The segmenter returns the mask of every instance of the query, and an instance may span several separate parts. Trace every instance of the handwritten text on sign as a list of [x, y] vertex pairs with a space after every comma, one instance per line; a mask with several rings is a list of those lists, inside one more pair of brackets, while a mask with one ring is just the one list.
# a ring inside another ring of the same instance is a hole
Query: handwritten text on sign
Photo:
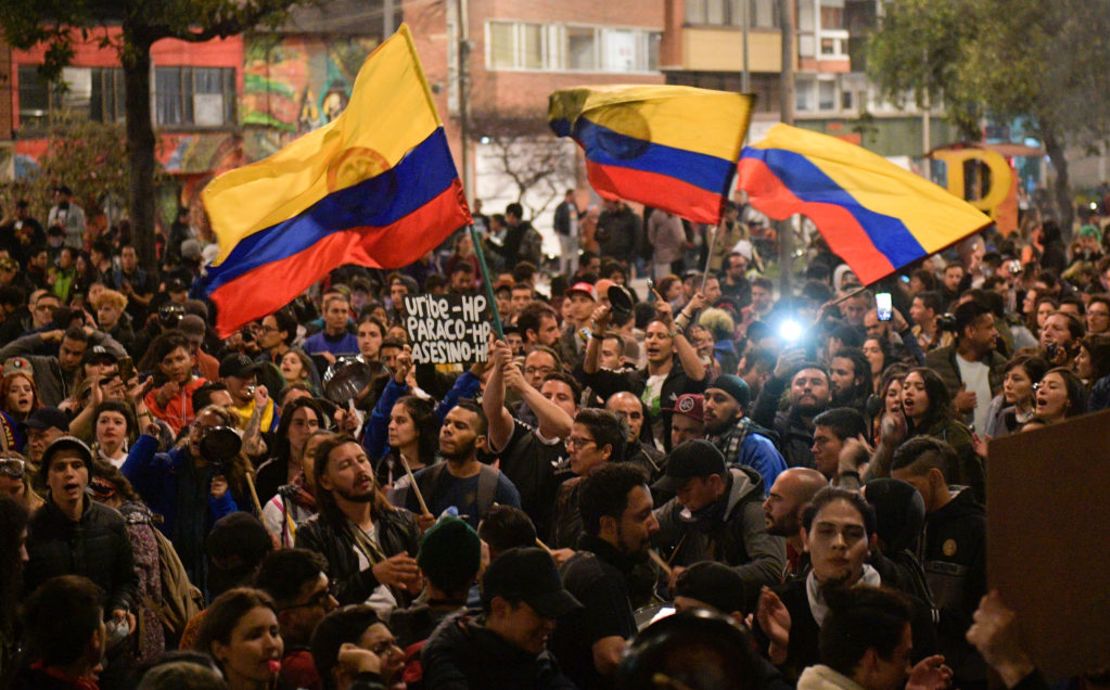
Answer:
[[413, 360], [415, 364], [430, 363], [464, 363], [487, 360], [488, 355], [488, 342], [492, 326], [485, 318], [487, 302], [485, 295], [420, 295], [404, 297], [406, 316], [405, 324], [413, 344]]

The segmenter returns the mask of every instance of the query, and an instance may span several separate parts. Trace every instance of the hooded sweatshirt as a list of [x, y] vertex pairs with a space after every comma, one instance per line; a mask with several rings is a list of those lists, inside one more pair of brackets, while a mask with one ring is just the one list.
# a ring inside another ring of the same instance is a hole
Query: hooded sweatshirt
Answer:
[[746, 467], [730, 467], [726, 476], [726, 490], [718, 501], [692, 514], [673, 498], [654, 512], [660, 526], [655, 542], [670, 554], [670, 563], [684, 567], [703, 560], [715, 560], [734, 568], [749, 586], [748, 595], [757, 596], [762, 585], [772, 586], [778, 584], [786, 557], [784, 539], [767, 534], [762, 507], [763, 481], [758, 472]]

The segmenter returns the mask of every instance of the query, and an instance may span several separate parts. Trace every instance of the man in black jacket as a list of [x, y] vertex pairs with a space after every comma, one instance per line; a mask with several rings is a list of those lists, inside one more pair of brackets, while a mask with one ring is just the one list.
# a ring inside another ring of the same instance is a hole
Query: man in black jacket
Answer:
[[560, 671], [555, 659], [547, 649], [547, 641], [559, 619], [583, 607], [564, 587], [551, 557], [538, 548], [515, 548], [504, 552], [491, 563], [482, 580], [482, 612], [461, 612], [446, 619], [433, 633], [423, 651], [424, 687], [428, 690], [491, 690], [527, 688], [573, 690], [577, 686]]
[[408, 594], [418, 593], [420, 586], [419, 570], [414, 557], [418, 549], [419, 531], [414, 515], [405, 510], [391, 506], [375, 483], [373, 467], [361, 445], [350, 437], [338, 436], [324, 441], [317, 447], [315, 469], [319, 513], [308, 520], [296, 533], [295, 545], [322, 554], [328, 562], [327, 575], [335, 586], [334, 593], [340, 604], [362, 603], [373, 597], [372, 604], [381, 604], [381, 609], [392, 610]]
[[561, 623], [552, 638], [551, 648], [576, 684], [583, 688], [600, 689], [612, 687], [612, 678], [628, 642], [637, 631], [629, 596], [629, 577], [633, 567], [646, 559], [652, 535], [660, 529], [652, 510], [652, 498], [642, 470], [627, 463], [607, 463], [583, 480], [578, 505], [584, 532], [578, 543], [578, 551], [562, 568], [564, 587], [585, 606]]
[[102, 662], [107, 638], [102, 605], [104, 592], [86, 578], [70, 575], [50, 579], [34, 592], [25, 603], [22, 613], [29, 664], [23, 668], [8, 687], [18, 690], [79, 690], [96, 687], [96, 669]]
[[[784, 459], [789, 467], [814, 467], [814, 458], [811, 449], [813, 442], [813, 419], [828, 407], [830, 396], [830, 383], [827, 369], [814, 362], [805, 362], [805, 350], [787, 350], [779, 357], [771, 377], [762, 386], [750, 417], [758, 424], [776, 432]], [[779, 411], [779, 400], [789, 384], [788, 409]]]
[[24, 576], [25, 591], [29, 593], [50, 578], [62, 575], [80, 575], [88, 578], [103, 590], [103, 608], [112, 618], [128, 622], [131, 630], [135, 630], [135, 618], [132, 613], [138, 586], [138, 577], [133, 566], [133, 554], [123, 517], [116, 511], [90, 499], [86, 494], [93, 466], [93, 453], [80, 439], [63, 435], [46, 448], [40, 468], [40, 479], [49, 488], [46, 504], [34, 514], [28, 527], [27, 549], [29, 557]]
[[892, 478], [910, 482], [924, 498], [926, 517], [924, 538], [921, 542], [919, 558], [925, 570], [926, 579], [940, 613], [938, 636], [942, 652], [955, 673], [956, 682], [961, 687], [986, 687], [986, 664], [965, 638], [980, 599], [986, 594], [986, 510], [976, 499], [973, 491], [963, 487], [948, 487], [947, 469], [955, 464], [955, 450], [941, 440], [929, 437], [916, 437], [901, 445], [895, 453], [892, 465]]

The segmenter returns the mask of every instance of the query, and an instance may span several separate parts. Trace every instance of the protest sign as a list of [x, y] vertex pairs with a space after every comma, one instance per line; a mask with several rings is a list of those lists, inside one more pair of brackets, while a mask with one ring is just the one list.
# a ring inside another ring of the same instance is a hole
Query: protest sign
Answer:
[[460, 363], [485, 362], [488, 356], [488, 343], [492, 328], [486, 314], [488, 301], [485, 295], [428, 295], [406, 296], [404, 302], [406, 315], [405, 325], [413, 345], [413, 362], [417, 364], [432, 363]]
[[1110, 482], [1110, 447], [1105, 443], [1110, 410], [991, 441], [987, 476], [988, 516], [988, 584], [998, 589], [1006, 605], [1016, 611], [1023, 639], [1035, 664], [1052, 678], [1062, 678], [1110, 668], [1110, 504], [1105, 495]]

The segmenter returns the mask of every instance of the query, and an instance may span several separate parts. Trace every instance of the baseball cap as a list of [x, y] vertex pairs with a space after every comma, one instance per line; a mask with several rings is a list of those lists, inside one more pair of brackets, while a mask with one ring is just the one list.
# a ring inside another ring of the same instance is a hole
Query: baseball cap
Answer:
[[118, 363], [118, 357], [115, 353], [101, 345], [95, 345], [87, 349], [82, 359], [82, 364], [99, 363], [103, 363], [114, 364]]
[[568, 297], [573, 293], [577, 292], [585, 295], [595, 302], [597, 301], [597, 297], [594, 285], [583, 281], [574, 284], [565, 293]]
[[68, 430], [70, 422], [68, 415], [63, 411], [54, 407], [42, 407], [33, 411], [23, 423], [26, 428], [37, 430], [44, 430], [54, 428], [65, 431]]
[[218, 375], [222, 378], [231, 376], [232, 377], [245, 378], [257, 373], [260, 366], [243, 353], [233, 353], [224, 357], [219, 366]]
[[171, 278], [166, 285], [166, 293], [175, 292], [186, 292], [188, 288], [184, 281], [179, 278]]
[[704, 422], [704, 397], [700, 394], [682, 394], [677, 397], [673, 408], [664, 408], [663, 411], [686, 416], [700, 423]]
[[2, 376], [5, 377], [16, 374], [22, 374], [33, 379], [34, 375], [32, 364], [27, 358], [16, 356], [10, 357], [4, 361], [2, 372]]
[[705, 477], [715, 474], [723, 474], [726, 470], [725, 458], [719, 449], [707, 440], [695, 439], [683, 443], [672, 450], [667, 458], [665, 474], [653, 485], [654, 489], [671, 492], [677, 492], [691, 479], [697, 477]]
[[676, 581], [674, 597], [682, 596], [702, 602], [711, 606], [721, 613], [726, 615], [735, 612], [748, 613], [747, 587], [743, 578], [738, 572], [722, 563], [711, 561], [703, 561], [694, 564], [681, 572]]
[[206, 325], [204, 321], [201, 317], [194, 314], [187, 314], [180, 319], [177, 326], [178, 330], [188, 336], [198, 337], [203, 339], [206, 334]]
[[42, 482], [46, 483], [50, 466], [55, 455], [62, 451], [67, 450], [75, 451], [82, 457], [89, 472], [90, 480], [93, 474], [94, 456], [89, 446], [76, 437], [66, 435], [59, 437], [49, 444], [43, 453], [39, 469], [39, 476]]
[[745, 380], [736, 375], [728, 374], [724, 374], [717, 377], [711, 384], [707, 386], [707, 390], [715, 388], [723, 391], [732, 397], [742, 407], [747, 408], [751, 402], [751, 391]]
[[511, 600], [522, 600], [530, 606], [542, 617], [554, 619], [582, 608], [581, 603], [564, 588], [554, 561], [545, 551], [534, 547], [508, 549], [491, 563], [482, 579], [482, 601], [485, 606], [497, 595]]

